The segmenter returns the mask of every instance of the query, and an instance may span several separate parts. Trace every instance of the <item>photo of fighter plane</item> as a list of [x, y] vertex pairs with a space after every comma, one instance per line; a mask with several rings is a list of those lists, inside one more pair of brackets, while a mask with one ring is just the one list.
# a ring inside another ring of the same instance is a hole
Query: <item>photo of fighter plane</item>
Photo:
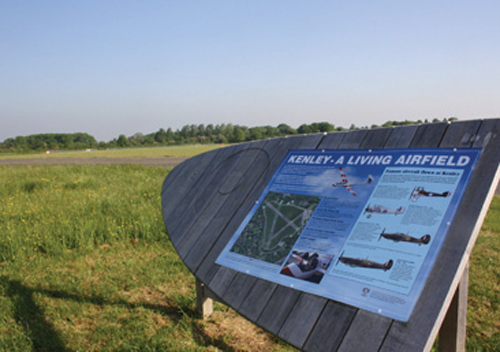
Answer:
[[440, 197], [445, 198], [451, 196], [451, 192], [448, 191], [440, 193], [430, 191], [426, 191], [423, 187], [415, 187], [413, 191], [412, 191], [410, 195], [410, 199], [414, 202], [416, 202], [417, 201], [419, 197]]
[[415, 243], [419, 245], [423, 245], [421, 244], [427, 245], [430, 241], [431, 237], [428, 233], [419, 238], [410, 236], [410, 235], [402, 233], [397, 232], [395, 233], [386, 233], [384, 229], [380, 235], [379, 238], [379, 242], [382, 237], [386, 239], [391, 240], [397, 243], [398, 242], [404, 242]]
[[384, 263], [379, 263], [366, 259], [355, 258], [349, 257], [345, 257], [343, 252], [337, 261], [336, 266], [340, 260], [340, 262], [351, 267], [358, 267], [374, 269], [381, 269], [385, 271], [390, 270], [393, 265], [393, 260], [391, 259]]
[[332, 256], [326, 255], [321, 255], [315, 252], [301, 251], [295, 251], [295, 249], [288, 259], [286, 264], [282, 269], [280, 273], [289, 276], [313, 282], [319, 283], [324, 275], [333, 258]]
[[364, 214], [368, 213], [367, 218], [370, 218], [374, 213], [379, 214], [392, 214], [396, 215], [403, 214], [405, 210], [405, 208], [401, 206], [396, 209], [389, 208], [381, 205], [375, 204], [373, 205], [368, 205], [365, 209]]
[[369, 175], [366, 181], [357, 183], [350, 183], [345, 173], [342, 168], [339, 168], [341, 175], [341, 182], [339, 182], [332, 184], [332, 187], [345, 187], [353, 196], [357, 195], [351, 186], [356, 185], [361, 185], [370, 184], [373, 180], [373, 176]]

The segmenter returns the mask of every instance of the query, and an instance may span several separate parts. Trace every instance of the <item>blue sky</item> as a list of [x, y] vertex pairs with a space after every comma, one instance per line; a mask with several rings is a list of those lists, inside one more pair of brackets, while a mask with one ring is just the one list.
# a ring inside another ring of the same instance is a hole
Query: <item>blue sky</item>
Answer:
[[295, 0], [183, 1], [116, 1], [0, 0], [0, 141], [20, 135], [57, 132], [88, 132], [100, 141], [108, 141], [121, 134], [150, 133], [162, 128], [180, 128], [187, 124], [231, 123], [249, 126], [288, 124], [296, 128], [303, 123], [326, 121], [338, 126], [381, 124], [388, 120], [410, 120], [455, 117], [462, 119], [500, 117], [500, 2], [492, 0], [460, 1], [299, 1]]

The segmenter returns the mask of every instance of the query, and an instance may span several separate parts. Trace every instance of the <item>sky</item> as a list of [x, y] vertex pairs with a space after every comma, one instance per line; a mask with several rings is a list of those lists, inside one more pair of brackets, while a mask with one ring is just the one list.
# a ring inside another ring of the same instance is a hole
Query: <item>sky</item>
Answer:
[[456, 117], [460, 120], [500, 117], [500, 2], [496, 0], [388, 1], [225, 0], [182, 1], [158, 0], [92, 0], [78, 1], [56, 0], [0, 0], [0, 140], [33, 134], [87, 132], [100, 141], [109, 141], [121, 134], [150, 133], [169, 128], [176, 130], [187, 124], [236, 124], [250, 127], [285, 123], [295, 128], [302, 124], [326, 121], [338, 126], [370, 126], [392, 120], [412, 120]]

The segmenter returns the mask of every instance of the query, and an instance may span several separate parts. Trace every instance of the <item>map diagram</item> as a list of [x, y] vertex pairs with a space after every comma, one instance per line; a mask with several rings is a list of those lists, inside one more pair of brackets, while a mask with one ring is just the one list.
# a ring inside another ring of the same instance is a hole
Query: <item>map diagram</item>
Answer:
[[282, 265], [322, 197], [284, 193], [269, 192], [233, 246], [229, 251], [267, 262]]

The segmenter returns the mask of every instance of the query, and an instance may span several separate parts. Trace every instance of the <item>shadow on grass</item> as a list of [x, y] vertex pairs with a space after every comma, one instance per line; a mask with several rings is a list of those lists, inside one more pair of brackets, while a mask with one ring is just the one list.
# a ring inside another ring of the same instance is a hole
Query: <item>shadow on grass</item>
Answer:
[[197, 325], [196, 330], [196, 331], [200, 338], [204, 343], [199, 344], [206, 347], [211, 346], [213, 346], [220, 350], [224, 352], [235, 352], [236, 350], [232, 347], [227, 344], [224, 337], [216, 338], [213, 337], [208, 335], [203, 329], [198, 326]]
[[45, 319], [43, 310], [34, 301], [33, 295], [36, 291], [25, 286], [17, 280], [5, 280], [4, 276], [1, 281], [5, 288], [6, 296], [12, 298], [14, 310], [14, 318], [24, 329], [28, 340], [31, 341], [34, 351], [45, 351], [70, 352], [71, 350], [66, 347], [56, 329]]
[[[57, 290], [52, 290], [32, 288], [26, 286], [18, 280], [12, 280], [4, 276], [0, 276], [0, 297], [4, 293], [6, 297], [12, 300], [14, 318], [18, 324], [23, 327], [27, 338], [31, 343], [33, 347], [33, 351], [42, 352], [71, 352], [72, 350], [66, 347], [64, 342], [57, 330], [45, 317], [43, 309], [35, 302], [34, 294], [40, 294], [46, 297], [67, 300], [72, 300], [81, 303], [88, 303], [100, 306], [122, 306], [132, 309], [140, 307], [151, 310], [163, 316], [166, 316], [176, 324], [180, 322], [185, 316], [194, 319], [199, 317], [198, 312], [185, 302], [180, 302], [180, 305], [176, 306], [163, 305], [146, 303], [133, 303], [122, 300], [109, 300], [102, 297], [90, 296], [90, 297]], [[200, 331], [198, 332], [205, 340], [220, 344], [223, 351], [230, 352], [234, 350], [221, 343], [213, 340]]]

